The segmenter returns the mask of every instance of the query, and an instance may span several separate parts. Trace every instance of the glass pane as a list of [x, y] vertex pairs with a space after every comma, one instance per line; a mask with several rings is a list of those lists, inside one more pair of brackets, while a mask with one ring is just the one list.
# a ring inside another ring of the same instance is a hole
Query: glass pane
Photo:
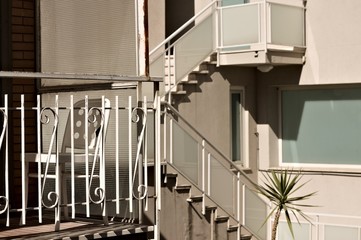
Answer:
[[245, 194], [245, 225], [254, 233], [259, 237], [262, 239], [267, 239], [267, 233], [266, 224], [264, 224], [265, 219], [266, 221], [267, 215], [267, 207], [265, 202], [255, 193], [246, 187]]
[[327, 226], [326, 224], [325, 229], [325, 239], [330, 240], [338, 240], [342, 239], [353, 240], [358, 240], [358, 230], [359, 229], [350, 227], [332, 226]]
[[177, 124], [175, 122], [173, 125], [173, 162], [176, 167], [180, 170], [195, 183], [198, 184], [198, 143]]
[[212, 14], [206, 18], [202, 22], [198, 24], [191, 30], [187, 33], [176, 43], [174, 47], [175, 51], [175, 61], [176, 79], [177, 83], [179, 81], [196, 67], [200, 63], [213, 52], [213, 27]]
[[[310, 226], [309, 224], [301, 223], [303, 224], [293, 223], [292, 226], [295, 238], [295, 239], [299, 239], [306, 240], [310, 239]], [[293, 239], [287, 223], [285, 222], [279, 222], [278, 233], [278, 240], [286, 240]], [[347, 238], [338, 238], [341, 239], [349, 239]], [[330, 239], [328, 238], [324, 238], [328, 240]]]
[[232, 159], [233, 161], [237, 161], [241, 160], [241, 108], [241, 93], [232, 93], [231, 96], [231, 102], [232, 122], [232, 128], [231, 130], [232, 134]]
[[271, 44], [277, 44], [291, 46], [304, 46], [304, 42], [303, 38], [304, 32], [304, 12], [303, 8], [298, 7], [281, 5], [277, 4], [271, 4]]
[[284, 163], [307, 163], [330, 164], [361, 164], [361, 96], [361, 89], [335, 89], [313, 90], [287, 91], [282, 91], [282, 158]]
[[222, 13], [222, 43], [224, 47], [235, 45], [239, 45], [255, 43], [259, 43], [259, 27], [258, 4], [252, 4], [250, 5], [241, 5], [233, 7], [223, 8]]
[[228, 6], [232, 5], [243, 4], [248, 2], [248, 0], [223, 0], [222, 2], [222, 6]]
[[233, 210], [233, 180], [234, 174], [233, 174], [216, 160], [217, 159], [211, 158], [211, 191], [210, 196], [219, 204], [226, 210], [230, 213], [236, 214]]

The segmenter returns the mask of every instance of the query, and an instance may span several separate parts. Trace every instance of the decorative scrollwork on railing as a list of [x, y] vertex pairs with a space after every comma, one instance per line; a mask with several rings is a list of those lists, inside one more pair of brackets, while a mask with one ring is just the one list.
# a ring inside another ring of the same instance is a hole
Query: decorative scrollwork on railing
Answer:
[[96, 139], [96, 143], [93, 160], [91, 173], [89, 183], [89, 189], [88, 189], [90, 201], [95, 204], [99, 204], [103, 202], [105, 198], [105, 191], [106, 190], [101, 187], [96, 187], [94, 190], [94, 195], [98, 198], [100, 198], [98, 200], [94, 200], [92, 196], [92, 194], [90, 194], [93, 181], [96, 164], [99, 156], [101, 144], [103, 140], [103, 136], [104, 122], [104, 115], [101, 109], [97, 107], [93, 107], [89, 109], [88, 121], [91, 125], [97, 122], [97, 119], [96, 114], [93, 113], [94, 111], [99, 113], [100, 119], [100, 125], [95, 131], [95, 132], [91, 134], [95, 134], [94, 138]]
[[[44, 174], [44, 180], [43, 180], [41, 193], [43, 206], [47, 208], [53, 208], [57, 206], [59, 201], [59, 194], [55, 191], [51, 191], [47, 194], [47, 198], [52, 204], [48, 205], [48, 204], [44, 202], [44, 192], [47, 179], [49, 172], [49, 167], [52, 155], [52, 150], [54, 146], [54, 144], [57, 140], [58, 118], [57, 114], [53, 109], [49, 107], [46, 107], [41, 109], [40, 116], [40, 122], [45, 125], [49, 124], [51, 119], [51, 117], [45, 113], [49, 112], [52, 114], [54, 121], [52, 133], [50, 142], [48, 150], [45, 169]], [[58, 164], [58, 159], [56, 159], [56, 164]]]
[[[8, 120], [8, 118], [4, 110], [2, 109], [0, 109], [0, 111], [3, 117], [3, 126], [2, 131], [0, 137], [0, 150], [1, 150], [3, 143], [4, 138], [7, 130]], [[0, 215], [7, 211], [9, 206], [8, 199], [6, 196], [0, 196]], [[8, 181], [8, 179], [5, 179], [5, 181]], [[3, 204], [1, 203], [5, 202], [5, 204]], [[1, 209], [2, 204], [3, 206]]]
[[[146, 114], [143, 108], [137, 107], [132, 110], [132, 116], [131, 118], [133, 123], [138, 123], [141, 118], [139, 114], [139, 111], [142, 115], [142, 119], [143, 119], [142, 123], [142, 127], [138, 141], [137, 148], [135, 164], [134, 169], [133, 177], [132, 181], [134, 186], [137, 170], [138, 165], [140, 160], [140, 153], [142, 145], [144, 141], [145, 134], [146, 128]], [[133, 191], [133, 197], [138, 200], [142, 200], [143, 199], [147, 196], [148, 192], [148, 188], [149, 187], [144, 184], [139, 184], [137, 188], [138, 193], [138, 197], [134, 192], [134, 188]]]
[[[7, 211], [8, 207], [9, 207], [8, 198], [4, 196], [0, 196], [0, 215]], [[1, 206], [4, 205], [4, 206], [1, 210]], [[2, 204], [2, 202], [5, 202], [5, 204]]]

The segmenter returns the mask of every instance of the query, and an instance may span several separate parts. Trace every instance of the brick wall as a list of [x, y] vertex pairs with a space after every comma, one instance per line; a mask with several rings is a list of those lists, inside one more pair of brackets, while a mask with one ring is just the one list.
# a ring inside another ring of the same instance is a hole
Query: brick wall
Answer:
[[[12, 71], [22, 71], [33, 72], [36, 70], [35, 33], [35, 0], [12, 0], [12, 26], [11, 30], [12, 40]], [[14, 113], [13, 140], [13, 151], [14, 183], [13, 181], [15, 191], [14, 195], [15, 205], [20, 208], [21, 200], [21, 195], [20, 140], [20, 113]], [[25, 93], [26, 106], [36, 106], [36, 79], [30, 79], [14, 78], [12, 84], [12, 107], [20, 106], [20, 95]], [[36, 151], [36, 146], [35, 111], [26, 111], [26, 118], [31, 120], [26, 122], [26, 128], [25, 132], [26, 136], [26, 151], [31, 152]], [[29, 194], [34, 194], [36, 190], [31, 183], [29, 190]], [[35, 198], [29, 197], [30, 201]]]

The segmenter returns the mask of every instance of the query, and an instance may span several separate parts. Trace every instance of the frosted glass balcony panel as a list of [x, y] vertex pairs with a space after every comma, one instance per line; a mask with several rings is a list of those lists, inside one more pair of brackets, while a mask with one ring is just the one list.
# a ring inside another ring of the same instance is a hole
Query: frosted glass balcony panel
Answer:
[[325, 239], [330, 240], [337, 240], [341, 239], [354, 240], [358, 240], [358, 230], [359, 229], [350, 227], [334, 226], [326, 225], [325, 228]]
[[261, 239], [267, 239], [267, 233], [266, 224], [264, 224], [265, 219], [266, 221], [267, 215], [267, 206], [265, 202], [255, 193], [246, 187], [245, 194], [245, 226], [247, 227], [255, 233]]
[[227, 6], [234, 5], [243, 4], [248, 2], [248, 0], [223, 0], [221, 4], [223, 5], [221, 6]]
[[289, 6], [277, 4], [270, 4], [271, 28], [271, 43], [274, 44], [290, 46], [304, 46], [304, 9], [300, 7]]
[[213, 43], [213, 23], [212, 14], [206, 18], [200, 23], [195, 26], [192, 30], [187, 32], [183, 37], [176, 42], [174, 46], [175, 58], [175, 62], [176, 82], [180, 81], [184, 77], [190, 72], [207, 57], [212, 53], [214, 44]]
[[259, 4], [248, 4], [246, 5], [240, 5], [232, 7], [223, 8], [221, 13], [222, 35], [222, 43], [223, 47], [256, 43], [258, 43], [260, 38], [259, 33]]
[[155, 77], [164, 77], [165, 65], [165, 59], [164, 54], [162, 54], [150, 64], [150, 76]]
[[173, 125], [173, 162], [176, 167], [180, 170], [195, 183], [198, 184], [198, 143], [175, 122]]
[[[310, 233], [311, 229], [310, 228], [310, 224], [303, 223], [299, 224], [297, 223], [292, 223], [292, 226], [295, 237], [295, 239], [309, 240], [310, 238]], [[292, 239], [292, 235], [286, 222], [280, 222], [279, 225], [278, 236], [278, 240], [287, 240]], [[329, 240], [331, 239], [327, 238], [325, 239]], [[342, 239], [344, 238], [340, 238], [338, 239]], [[349, 238], [345, 238], [343, 239], [347, 239]]]
[[211, 189], [210, 196], [227, 211], [230, 213], [236, 214], [233, 210], [233, 200], [232, 196], [234, 196], [233, 193], [234, 174], [233, 174], [216, 160], [217, 159], [211, 158], [211, 181], [210, 185]]

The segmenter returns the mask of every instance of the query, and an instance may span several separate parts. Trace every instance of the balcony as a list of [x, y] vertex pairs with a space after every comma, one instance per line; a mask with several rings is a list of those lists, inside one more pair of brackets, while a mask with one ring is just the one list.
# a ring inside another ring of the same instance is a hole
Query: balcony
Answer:
[[[241, 1], [213, 1], [150, 52], [150, 71], [152, 76], [158, 76], [165, 79], [166, 92], [176, 91], [176, 85], [182, 82], [187, 82], [186, 76], [197, 68], [200, 64], [211, 56], [218, 56], [209, 60], [218, 65], [231, 65], [256, 67], [266, 70], [278, 65], [303, 64], [305, 60], [304, 55], [306, 49], [305, 38], [305, 9], [303, 1], [273, 0], [260, 0], [249, 3], [233, 4]], [[180, 37], [181, 32], [194, 24], [190, 30]]]
[[303, 64], [306, 46], [305, 41], [305, 9], [302, 1], [261, 1], [252, 3], [226, 6], [219, 7], [219, 39], [218, 50], [219, 58], [218, 60], [220, 65], [231, 65], [258, 66], [264, 64], [274, 65]]
[[146, 99], [142, 100], [143, 106], [138, 106], [134, 91], [127, 90], [116, 96], [114, 92], [90, 91], [85, 94], [78, 92], [72, 95], [68, 92], [42, 94], [37, 96], [34, 106], [30, 95], [14, 95], [12, 100], [7, 94], [2, 96], [0, 110], [0, 148], [1, 152], [0, 165], [0, 232], [0, 238], [40, 239], [85, 238], [102, 238], [115, 237], [126, 240], [129, 234], [135, 234], [145, 240], [152, 234], [155, 226], [142, 224], [143, 213], [148, 210], [148, 198], [155, 197], [155, 192], [148, 189], [148, 157], [146, 139], [147, 114], [155, 109], [147, 107]]

